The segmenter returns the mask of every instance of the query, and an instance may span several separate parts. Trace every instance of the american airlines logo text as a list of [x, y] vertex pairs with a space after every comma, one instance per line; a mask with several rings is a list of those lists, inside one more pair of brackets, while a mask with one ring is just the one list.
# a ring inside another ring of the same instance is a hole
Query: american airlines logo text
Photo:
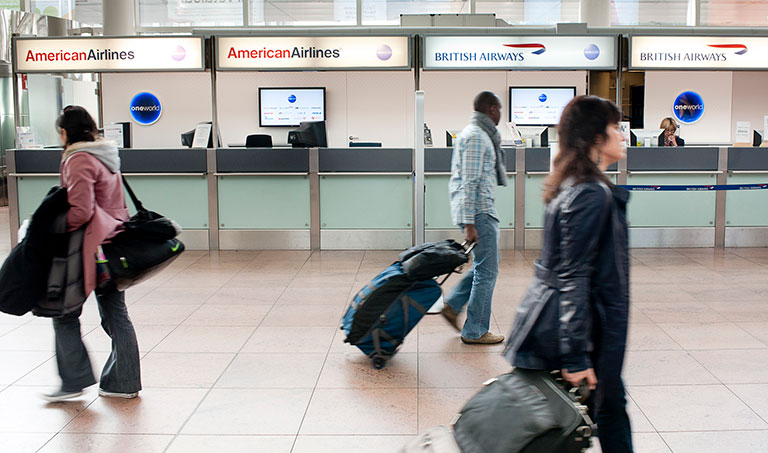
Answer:
[[325, 49], [313, 47], [295, 47], [292, 49], [268, 49], [265, 47], [261, 49], [238, 49], [231, 47], [227, 54], [227, 59], [277, 59], [310, 58], [316, 59], [321, 58], [339, 58], [341, 55], [341, 50], [337, 48], [335, 49]]
[[71, 52], [61, 50], [57, 52], [34, 52], [30, 50], [27, 52], [25, 61], [28, 62], [79, 61], [88, 61], [131, 60], [135, 58], [135, 51], [113, 51], [109, 49], [102, 50], [98, 49], [92, 49], [88, 52]]

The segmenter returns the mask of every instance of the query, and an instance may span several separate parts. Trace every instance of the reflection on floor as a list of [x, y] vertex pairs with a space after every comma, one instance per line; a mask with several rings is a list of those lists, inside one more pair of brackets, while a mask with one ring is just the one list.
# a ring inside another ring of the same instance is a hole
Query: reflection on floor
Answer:
[[[500, 347], [466, 346], [440, 317], [427, 317], [410, 336], [401, 351], [382, 371], [376, 371], [356, 348], [345, 345], [337, 324], [352, 294], [395, 258], [397, 252], [187, 252], [162, 275], [128, 292], [129, 311], [136, 325], [142, 353], [144, 391], [137, 400], [121, 401], [99, 398], [92, 387], [78, 401], [46, 405], [37, 395], [57, 386], [50, 320], [0, 315], [0, 450], [12, 452], [102, 452], [106, 450], [149, 452], [261, 451], [266, 452], [393, 452], [415, 434], [437, 424], [446, 423], [483, 381], [509, 369], [499, 354]], [[763, 452], [768, 442], [768, 249], [670, 249], [664, 250], [633, 250], [631, 338], [625, 372], [637, 452]], [[530, 276], [536, 253], [506, 252], [494, 298], [493, 331], [507, 332]], [[104, 362], [108, 345], [94, 302], [90, 300], [82, 317], [83, 333], [97, 369]], [[7, 211], [0, 213], [0, 258], [8, 254]]]

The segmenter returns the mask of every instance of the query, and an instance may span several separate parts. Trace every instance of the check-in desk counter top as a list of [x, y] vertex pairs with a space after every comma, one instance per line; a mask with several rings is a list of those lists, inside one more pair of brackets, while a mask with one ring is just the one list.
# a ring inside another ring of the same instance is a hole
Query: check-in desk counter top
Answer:
[[412, 242], [413, 208], [413, 151], [409, 148], [320, 148], [318, 152], [320, 231], [322, 249], [396, 249], [407, 248]]
[[217, 148], [215, 152], [218, 201], [219, 244], [221, 250], [276, 249], [308, 249], [310, 244], [310, 209], [309, 150], [305, 148]]
[[[714, 247], [716, 191], [648, 191], [633, 191], [628, 206], [628, 219], [631, 230], [630, 245], [637, 247], [662, 247], [670, 245], [681, 247]], [[719, 149], [712, 147], [692, 147], [665, 147], [629, 147], [627, 154], [627, 185], [713, 185], [717, 183]]]
[[[427, 241], [432, 241], [452, 237], [460, 236], [458, 229], [453, 223], [451, 216], [448, 184], [450, 177], [453, 148], [425, 148], [425, 155], [425, 237]], [[505, 164], [507, 171], [507, 186], [503, 187], [499, 186], [495, 187], [496, 208], [500, 218], [501, 238], [501, 244], [513, 244], [515, 206], [516, 148], [505, 148]]]
[[[736, 247], [766, 246], [768, 242], [768, 209], [764, 209], [768, 202], [768, 190], [732, 190], [726, 192], [725, 235], [725, 247]], [[763, 184], [768, 183], [768, 148], [735, 147], [728, 149], [728, 159], [726, 180], [727, 184]]]
[[[208, 249], [208, 195], [206, 179], [206, 155], [204, 149], [120, 149], [121, 170], [146, 208], [160, 213], [176, 221], [183, 228], [182, 239], [188, 249]], [[62, 149], [23, 149], [12, 151], [16, 177], [19, 221], [31, 216], [51, 186], [59, 185], [59, 171]], [[129, 210], [133, 213], [134, 207], [126, 195]]]

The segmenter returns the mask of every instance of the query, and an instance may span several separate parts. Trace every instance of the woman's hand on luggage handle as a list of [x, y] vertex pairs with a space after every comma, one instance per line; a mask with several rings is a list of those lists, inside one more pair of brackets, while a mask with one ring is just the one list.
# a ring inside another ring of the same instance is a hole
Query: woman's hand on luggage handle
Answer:
[[465, 239], [467, 242], [467, 244], [471, 244], [477, 242], [478, 238], [478, 234], [473, 224], [469, 224], [465, 225]]
[[585, 370], [571, 373], [564, 369], [561, 370], [562, 375], [565, 380], [575, 387], [578, 387], [583, 380], [586, 380], [588, 386], [590, 390], [595, 390], [596, 386], [598, 382], [595, 374], [593, 369], [590, 368]]

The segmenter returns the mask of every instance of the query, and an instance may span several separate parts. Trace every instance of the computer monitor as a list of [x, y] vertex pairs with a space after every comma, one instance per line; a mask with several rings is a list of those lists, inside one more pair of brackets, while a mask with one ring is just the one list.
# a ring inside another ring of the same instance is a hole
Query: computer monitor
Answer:
[[325, 100], [325, 87], [259, 87], [259, 126], [264, 127], [298, 127], [302, 122], [319, 121], [326, 121]]
[[630, 129], [630, 142], [629, 146], [647, 146], [653, 147], [658, 146], [658, 136], [663, 133], [664, 129]]
[[288, 133], [288, 142], [295, 148], [302, 147], [327, 147], [326, 125], [324, 121], [318, 121], [314, 122], [301, 122], [300, 127]]
[[760, 147], [763, 142], [763, 138], [761, 133], [756, 130], [753, 130], [753, 146], [756, 147]]
[[[182, 146], [189, 147], [191, 148], [193, 144], [194, 136], [196, 129], [197, 128], [193, 128], [192, 130], [185, 132], [181, 134], [181, 140]], [[209, 148], [213, 148], [213, 133], [209, 134], [209, 139], [207, 147]], [[200, 124], [211, 124], [211, 122], [201, 122]]]
[[540, 126], [523, 126], [517, 125], [516, 128], [525, 143], [525, 147], [548, 147], [548, 127]]
[[564, 107], [576, 96], [576, 87], [509, 87], [509, 121], [513, 122], [518, 126], [552, 126], [558, 124]]

